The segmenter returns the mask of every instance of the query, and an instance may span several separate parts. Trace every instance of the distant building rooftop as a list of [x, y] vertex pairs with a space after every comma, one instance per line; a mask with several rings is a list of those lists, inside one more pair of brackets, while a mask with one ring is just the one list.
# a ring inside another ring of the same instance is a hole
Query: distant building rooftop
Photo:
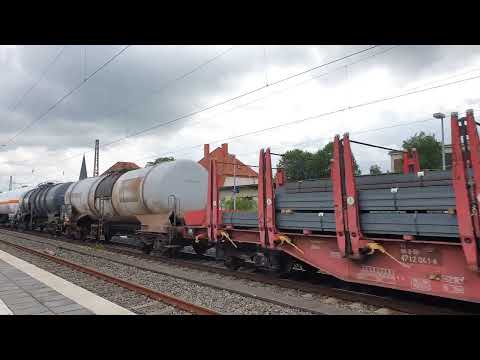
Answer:
[[219, 176], [218, 181], [219, 186], [232, 186], [233, 184], [240, 185], [256, 184], [258, 181], [258, 174], [249, 166], [243, 163], [233, 155], [228, 153], [228, 144], [225, 143], [218, 147], [211, 152], [208, 144], [204, 144], [204, 156], [198, 163], [208, 170], [210, 159], [215, 159], [217, 163], [217, 175]]
[[140, 167], [136, 164], [132, 162], [117, 162], [104, 172], [102, 175], [113, 172], [123, 171], [127, 171], [139, 169]]
[[[258, 177], [258, 174], [250, 167], [246, 165], [232, 155], [228, 153], [228, 144], [222, 144], [221, 147], [218, 147], [211, 152], [209, 150], [209, 145], [205, 143], [204, 148], [204, 157], [197, 162], [207, 169], [209, 165], [208, 161], [211, 159], [215, 159], [218, 163], [217, 166], [220, 175], [226, 176], [247, 177]], [[236, 164], [236, 168], [234, 172], [234, 162]]]

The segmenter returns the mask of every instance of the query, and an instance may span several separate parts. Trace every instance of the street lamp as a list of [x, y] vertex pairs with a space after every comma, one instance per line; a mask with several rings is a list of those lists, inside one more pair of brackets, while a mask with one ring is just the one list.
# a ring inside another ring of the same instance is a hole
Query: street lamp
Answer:
[[436, 113], [432, 115], [434, 116], [433, 117], [437, 119], [441, 119], [442, 135], [442, 166], [443, 170], [446, 170], [445, 155], [445, 151], [444, 132], [444, 122], [445, 114], [441, 113]]

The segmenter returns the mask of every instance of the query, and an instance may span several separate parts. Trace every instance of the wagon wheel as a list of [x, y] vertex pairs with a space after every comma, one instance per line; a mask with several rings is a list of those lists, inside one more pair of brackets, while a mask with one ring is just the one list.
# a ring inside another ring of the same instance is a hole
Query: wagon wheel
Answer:
[[203, 255], [208, 249], [208, 248], [204, 243], [198, 242], [199, 243], [193, 242], [192, 246], [195, 252], [199, 255]]
[[171, 247], [173, 248], [163, 248], [161, 251], [162, 255], [169, 258], [173, 258], [177, 256], [180, 250], [180, 249], [176, 247]]
[[56, 235], [56, 232], [54, 227], [52, 226], [48, 226], [47, 230], [49, 234], [49, 235], [54, 236]]
[[70, 239], [74, 240], [75, 239], [74, 232], [70, 229], [72, 228], [68, 227], [67, 228], [65, 231], [65, 235]]
[[105, 243], [110, 243], [111, 241], [112, 236], [110, 232], [106, 231], [108, 232], [104, 232], [104, 239]]
[[75, 240], [80, 241], [84, 241], [86, 240], [87, 232], [83, 229], [79, 229], [81, 230], [74, 231], [73, 234]]
[[142, 247], [141, 248], [142, 252], [143, 252], [148, 255], [149, 254], [150, 254], [153, 248], [153, 244], [150, 244], [142, 243]]
[[307, 276], [312, 276], [318, 273], [318, 269], [313, 266], [310, 265], [305, 263], [302, 263], [301, 265], [303, 269], [304, 269]]
[[240, 267], [241, 263], [241, 259], [237, 257], [231, 256], [227, 256], [224, 261], [224, 264], [228, 269], [233, 270], [238, 270]]
[[280, 258], [276, 268], [275, 271], [276, 276], [282, 278], [286, 277], [290, 274], [293, 269], [294, 265], [294, 261], [293, 260], [290, 256], [282, 256]]

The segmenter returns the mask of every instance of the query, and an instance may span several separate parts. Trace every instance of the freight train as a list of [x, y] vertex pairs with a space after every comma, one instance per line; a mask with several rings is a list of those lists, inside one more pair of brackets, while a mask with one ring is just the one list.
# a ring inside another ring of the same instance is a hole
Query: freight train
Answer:
[[[480, 231], [480, 143], [473, 112], [468, 110], [465, 117], [459, 118], [457, 113], [451, 114], [452, 150], [452, 170], [421, 170], [419, 164], [419, 153], [403, 152], [403, 173], [355, 176], [353, 155], [348, 134], [335, 136], [329, 177], [288, 183], [281, 168], [273, 175], [272, 154], [269, 148], [260, 150], [258, 170], [258, 211], [227, 211], [220, 208], [217, 162], [210, 158], [207, 172], [198, 162], [179, 160], [141, 169], [115, 172], [71, 183], [58, 184], [46, 183], [24, 192], [0, 194], [0, 211], [11, 225], [23, 229], [38, 229], [65, 234], [80, 239], [92, 238], [109, 242], [113, 235], [126, 235], [138, 242], [146, 252], [173, 256], [184, 247], [191, 246], [200, 254], [212, 247], [230, 269], [238, 269], [246, 260], [263, 269], [282, 274], [289, 273], [297, 263], [306, 270], [321, 271], [348, 282], [360, 283], [480, 303], [480, 278], [479, 255]], [[18, 199], [18, 207], [3, 205]]]

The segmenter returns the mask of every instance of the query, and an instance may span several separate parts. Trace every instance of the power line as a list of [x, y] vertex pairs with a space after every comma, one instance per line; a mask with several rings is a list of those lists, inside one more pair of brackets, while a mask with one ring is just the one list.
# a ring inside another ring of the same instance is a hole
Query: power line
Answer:
[[[306, 70], [276, 81], [267, 85], [262, 86], [244, 93], [204, 108], [181, 116], [176, 118], [141, 130], [129, 135], [120, 138], [108, 143], [104, 144], [101, 148], [107, 147], [114, 144], [150, 131], [160, 127], [168, 125], [212, 109], [255, 93], [268, 87], [269, 88], [299, 76], [318, 69], [332, 64], [346, 59], [378, 47], [378, 45], [370, 47], [333, 60]], [[68, 158], [66, 160], [82, 155], [78, 154]]]
[[[183, 79], [196, 72], [202, 68], [230, 52], [234, 47], [232, 46], [213, 57], [203, 62], [187, 72], [165, 83], [160, 89], [155, 91], [151, 93], [151, 95], [158, 94], [165, 90], [170, 85], [177, 81], [183, 80]], [[128, 135], [119, 139], [115, 140], [114, 141], [101, 146], [101, 148], [106, 147], [120, 141], [122, 141], [132, 136], [136, 136], [136, 134], [132, 135]], [[128, 107], [114, 113], [110, 114], [110, 116], [117, 115], [129, 110]], [[62, 160], [68, 160], [74, 158], [83, 154], [78, 153], [78, 154], [72, 156]]]
[[27, 89], [25, 93], [19, 98], [17, 102], [12, 105], [8, 110], [10, 112], [15, 110], [31, 91], [33, 91], [36, 87], [43, 79], [52, 66], [55, 64], [60, 57], [68, 45], [64, 45], [60, 50], [54, 57], [47, 65], [43, 70], [39, 78], [33, 83], [31, 87]]
[[[212, 117], [192, 123], [192, 125], [202, 122], [208, 121], [228, 112], [231, 112], [241, 108], [247, 107], [256, 102], [262, 101], [272, 96], [280, 94], [292, 89], [293, 88], [301, 86], [309, 82], [318, 78], [323, 77], [332, 73], [339, 70], [344, 69], [345, 64], [330, 71], [317, 75], [288, 87], [286, 87], [274, 92], [272, 92], [262, 97], [257, 98], [249, 102], [238, 105], [214, 115]], [[395, 45], [384, 50], [362, 58], [358, 60], [352, 62], [347, 65], [351, 66], [361, 62], [367, 60], [385, 53], [396, 48], [400, 45]]]
[[[250, 105], [253, 103], [263, 100], [273, 95], [278, 94], [290, 89], [304, 84], [316, 78], [322, 77], [331, 73], [338, 70], [344, 69], [345, 65], [343, 65], [331, 71], [327, 72], [310, 78], [306, 80], [289, 87], [282, 89], [279, 91], [272, 93], [260, 98], [256, 99], [244, 104], [241, 104], [223, 112], [212, 117], [206, 120], [210, 120], [224, 113], [233, 111], [240, 108]], [[399, 45], [395, 45], [384, 50], [365, 57], [347, 64], [347, 66], [351, 66], [356, 64], [387, 52], [399, 47]], [[418, 86], [410, 90], [418, 89], [420, 87], [427, 85], [431, 83], [436, 83], [453, 77], [457, 77], [477, 70], [479, 69], [474, 69], [469, 71], [458, 74], [441, 79]], [[115, 140], [114, 142], [104, 145], [107, 146], [125, 139], [121, 139], [119, 140]], [[67, 160], [82, 155], [78, 154], [73, 156], [64, 160]]]
[[[355, 134], [362, 134], [385, 130], [404, 126], [417, 124], [429, 122], [438, 120], [434, 118], [428, 118], [428, 119], [412, 121], [413, 122], [404, 122], [397, 124], [392, 125], [383, 127], [373, 128], [349, 132], [350, 135]], [[318, 142], [322, 140], [331, 140], [333, 137], [333, 135], [329, 137], [322, 137], [309, 140], [304, 142], [296, 143], [292, 143], [283, 145], [279, 145], [280, 148], [292, 147], [304, 145], [308, 145], [312, 143]], [[247, 152], [249, 153], [237, 154], [237, 156], [244, 155], [249, 155], [255, 152]], [[480, 111], [480, 109], [474, 109], [474, 111]]]
[[[437, 120], [433, 118], [428, 119], [412, 121], [413, 122], [406, 122], [385, 127], [376, 128], [372, 128], [358, 131], [350, 132], [350, 134], [360, 134], [389, 129], [404, 126], [427, 122]], [[323, 137], [317, 138], [303, 142], [298, 143], [294, 143], [283, 145], [278, 146], [282, 148], [301, 146], [321, 141], [322, 140], [331, 140], [333, 137], [333, 135], [329, 137]], [[161, 154], [133, 160], [134, 161], [139, 161], [149, 159], [166, 155], [175, 154], [183, 150], [191, 150], [191, 149], [203, 146], [203, 144], [199, 144], [191, 147], [174, 150], [171, 152]], [[212, 144], [218, 143], [229, 140], [236, 140], [231, 138], [223, 138], [209, 143]], [[258, 153], [258, 151], [242, 153], [235, 155], [238, 156], [249, 155]], [[239, 138], [247, 135], [243, 134], [241, 135], [235, 137]], [[190, 153], [192, 152], [184, 152], [180, 154]]]
[[465, 75], [470, 73], [475, 72], [480, 70], [480, 67], [477, 67], [461, 73], [452, 75], [438, 80], [434, 80], [426, 83], [427, 84], [420, 85], [412, 88], [409, 90], [415, 90], [424, 86], [425, 86], [443, 81], [453, 78]]
[[[350, 135], [355, 134], [361, 134], [368, 133], [390, 129], [405, 126], [428, 122], [437, 120], [434, 118], [428, 118], [430, 119], [418, 120], [410, 122], [404, 122], [397, 124], [389, 126], [373, 128], [349, 132]], [[282, 145], [276, 145], [280, 148], [295, 147], [305, 145], [309, 145], [313, 143], [317, 143], [323, 140], [330, 140], [335, 136], [333, 135], [327, 137], [321, 137], [302, 142], [297, 143], [293, 143]], [[237, 154], [237, 156], [256, 154], [258, 152], [248, 152], [246, 153]], [[280, 153], [275, 155], [281, 155]]]
[[119, 56], [131, 46], [127, 45], [114, 55], [91, 74], [85, 78], [82, 82], [69, 91], [51, 106], [42, 114], [38, 117], [33, 120], [25, 126], [18, 132], [7, 141], [6, 144], [10, 143], [22, 133], [28, 129], [37, 122], [42, 119], [62, 102], [74, 93], [79, 89], [100, 71], [104, 68]]
[[[220, 140], [214, 141], [217, 142], [234, 139], [241, 137], [259, 133], [271, 130], [280, 127], [290, 125], [294, 123], [310, 120], [311, 119], [329, 115], [343, 111], [369, 105], [383, 101], [391, 100], [396, 98], [426, 91], [438, 88], [452, 85], [458, 83], [471, 80], [478, 78], [478, 76], [469, 78], [463, 79], [449, 83], [436, 86], [429, 88], [398, 95], [391, 97], [387, 98], [379, 99], [369, 102], [345, 108], [342, 108], [335, 111], [321, 114], [287, 123], [282, 124], [265, 129], [263, 129], [235, 136]], [[199, 144], [187, 149], [195, 148], [204, 144]], [[168, 152], [166, 154], [170, 154], [173, 152]], [[150, 158], [154, 156], [154, 155], [147, 157]], [[148, 158], [143, 158], [140, 160], [147, 159]], [[401, 124], [397, 126], [404, 126]], [[156, 156], [161, 156], [160, 154]], [[432, 119], [427, 120], [431, 121]], [[176, 150], [173, 151], [176, 152]]]
[[[181, 75], [164, 83], [160, 89], [151, 92], [150, 96], [157, 95], [164, 91], [166, 89], [172, 84], [176, 82], [184, 79], [190, 75], [196, 72], [207, 65], [213, 62], [222, 57], [235, 48], [233, 46], [210, 58], [196, 66], [192, 69]], [[110, 114], [110, 116], [118, 115], [130, 110], [130, 107], [126, 107], [121, 110]], [[143, 105], [139, 105], [138, 107], [145, 106]]]
[[[227, 138], [219, 141], [224, 141], [235, 139], [241, 137], [257, 134], [272, 130], [283, 127], [301, 123], [307, 121], [339, 113], [364, 107], [383, 102], [424, 92], [440, 88], [449, 86], [468, 81], [474, 80], [480, 78], [480, 75], [476, 76], [451, 82], [430, 87], [418, 90], [412, 91], [407, 92], [393, 96], [381, 98], [351, 106], [341, 108], [331, 111], [284, 123], [238, 135]], [[191, 148], [195, 148], [202, 145], [196, 145]], [[219, 142], [217, 140], [213, 143]], [[165, 154], [172, 154], [170, 152]]]

